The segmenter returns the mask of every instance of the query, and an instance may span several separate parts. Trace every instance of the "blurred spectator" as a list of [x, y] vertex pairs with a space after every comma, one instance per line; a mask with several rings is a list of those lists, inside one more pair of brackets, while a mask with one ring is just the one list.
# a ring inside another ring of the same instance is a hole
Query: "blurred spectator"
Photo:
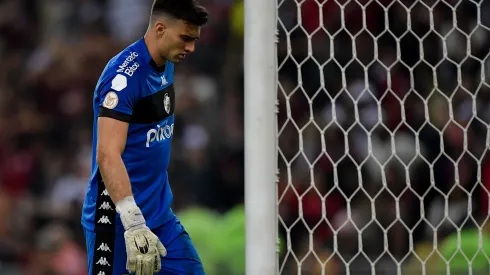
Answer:
[[87, 274], [88, 270], [86, 266], [84, 251], [72, 238], [67, 228], [62, 225], [56, 224], [51, 224], [42, 228], [38, 232], [32, 252], [32, 256], [28, 265], [25, 271], [26, 274], [41, 275], [48, 274], [65, 275], [80, 275]]

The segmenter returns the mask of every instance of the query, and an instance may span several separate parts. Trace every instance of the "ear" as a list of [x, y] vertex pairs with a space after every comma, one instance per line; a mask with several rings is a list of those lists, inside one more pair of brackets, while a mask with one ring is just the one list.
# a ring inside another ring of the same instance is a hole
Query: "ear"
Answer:
[[154, 25], [154, 29], [158, 38], [162, 37], [166, 30], [167, 30], [168, 26], [165, 22], [161, 21], [157, 21]]

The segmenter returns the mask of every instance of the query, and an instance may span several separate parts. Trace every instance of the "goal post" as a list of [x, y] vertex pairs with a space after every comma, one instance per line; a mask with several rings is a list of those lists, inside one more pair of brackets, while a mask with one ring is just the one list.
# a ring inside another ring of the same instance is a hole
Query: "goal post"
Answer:
[[244, 72], [245, 82], [244, 86], [245, 110], [244, 118], [245, 122], [245, 201], [246, 223], [246, 274], [255, 275], [277, 275], [277, 256], [276, 245], [278, 224], [277, 220], [276, 185], [277, 152], [276, 141], [276, 92], [277, 88], [276, 27], [276, 0], [244, 0]]
[[[490, 228], [488, 224], [490, 176], [489, 136], [490, 102], [490, 2], [478, 0], [245, 0], [245, 147], [246, 267], [247, 275], [374, 274], [490, 274]], [[277, 255], [277, 238], [281, 238], [281, 252]]]

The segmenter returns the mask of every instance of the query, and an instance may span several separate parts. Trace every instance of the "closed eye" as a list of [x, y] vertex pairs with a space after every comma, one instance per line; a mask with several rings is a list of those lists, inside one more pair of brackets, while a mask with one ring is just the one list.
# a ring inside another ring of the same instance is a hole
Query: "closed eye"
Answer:
[[196, 37], [185, 35], [181, 35], [181, 39], [185, 42], [192, 42], [198, 40], [198, 37]]

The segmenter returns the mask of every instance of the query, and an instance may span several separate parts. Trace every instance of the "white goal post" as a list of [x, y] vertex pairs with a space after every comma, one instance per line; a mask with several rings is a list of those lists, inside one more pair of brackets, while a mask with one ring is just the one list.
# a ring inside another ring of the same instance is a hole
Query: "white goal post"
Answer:
[[276, 244], [278, 224], [277, 220], [276, 187], [277, 150], [276, 145], [276, 92], [277, 88], [276, 27], [277, 23], [276, 12], [277, 5], [275, 0], [244, 0], [245, 15], [244, 42], [245, 106], [245, 189], [246, 232], [246, 274], [255, 274], [272, 275], [277, 273], [277, 259]]
[[490, 1], [476, 0], [244, 0], [245, 23], [244, 50], [245, 82], [245, 196], [246, 222], [246, 275], [332, 275], [490, 274], [490, 227], [488, 220], [490, 205], [490, 52]]

